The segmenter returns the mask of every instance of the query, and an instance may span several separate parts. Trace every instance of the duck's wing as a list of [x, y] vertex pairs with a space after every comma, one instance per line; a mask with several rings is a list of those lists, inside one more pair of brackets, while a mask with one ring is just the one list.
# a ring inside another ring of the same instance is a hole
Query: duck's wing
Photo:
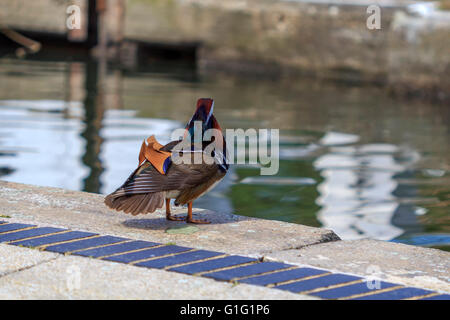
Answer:
[[156, 174], [163, 176], [146, 160], [142, 165], [135, 170], [128, 178], [122, 186], [112, 193], [106, 196], [104, 202], [107, 206], [118, 211], [122, 211], [136, 215], [142, 213], [148, 213], [153, 212], [157, 209], [162, 207], [164, 203], [164, 192], [156, 192], [146, 191], [147, 190], [152, 190], [148, 188], [141, 188], [135, 181], [136, 178], [140, 177], [140, 173], [147, 167], [151, 168]]
[[173, 190], [180, 190], [188, 188], [193, 188], [198, 185], [204, 183], [213, 176], [218, 169], [216, 164], [209, 165], [203, 164], [195, 164], [191, 165], [183, 164], [178, 165], [172, 164], [166, 175], [163, 175], [156, 170], [149, 162], [145, 162], [142, 166], [137, 169], [126, 181], [125, 183], [114, 192], [106, 197], [115, 198], [140, 194], [144, 194], [162, 192]]

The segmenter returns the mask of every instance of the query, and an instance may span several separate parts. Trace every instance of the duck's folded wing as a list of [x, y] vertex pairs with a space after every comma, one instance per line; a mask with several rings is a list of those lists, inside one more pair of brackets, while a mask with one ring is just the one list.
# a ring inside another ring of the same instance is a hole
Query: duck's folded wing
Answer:
[[148, 162], [144, 162], [125, 182], [122, 186], [121, 186], [115, 191], [107, 196], [114, 198], [125, 196], [129, 196], [137, 194], [142, 194], [166, 191], [170, 189], [168, 189], [163, 186], [167, 185], [168, 176], [160, 173]]
[[[166, 191], [175, 190], [193, 190], [199, 186], [205, 184], [214, 174], [217, 170], [216, 165], [172, 165], [166, 175], [161, 175], [150, 163], [145, 162], [130, 176], [122, 186], [105, 198], [105, 204], [111, 208], [116, 210], [134, 214], [153, 212], [155, 210], [163, 206]], [[180, 203], [184, 204], [185, 200]]]
[[122, 186], [117, 189], [116, 191], [109, 195], [115, 198], [123, 196], [128, 196], [136, 194], [140, 194], [160, 192], [190, 188], [203, 183], [214, 175], [217, 170], [217, 165], [172, 165], [166, 175], [160, 174], [153, 166], [146, 162], [131, 175]]
[[115, 197], [108, 195], [105, 199], [105, 204], [109, 207], [118, 211], [122, 211], [126, 213], [131, 213], [132, 215], [143, 214], [154, 212], [157, 208], [162, 208], [164, 204], [165, 194], [164, 192], [156, 192], [158, 193], [142, 194], [136, 194], [128, 196], [123, 196]]

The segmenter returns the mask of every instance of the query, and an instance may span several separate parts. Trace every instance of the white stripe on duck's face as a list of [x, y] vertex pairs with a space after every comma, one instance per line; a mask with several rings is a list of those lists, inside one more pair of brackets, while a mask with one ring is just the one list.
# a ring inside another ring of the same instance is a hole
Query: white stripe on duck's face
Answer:
[[212, 101], [212, 104], [208, 115], [205, 123], [209, 123], [207, 122], [209, 121], [211, 116], [213, 113], [214, 105], [214, 101]]

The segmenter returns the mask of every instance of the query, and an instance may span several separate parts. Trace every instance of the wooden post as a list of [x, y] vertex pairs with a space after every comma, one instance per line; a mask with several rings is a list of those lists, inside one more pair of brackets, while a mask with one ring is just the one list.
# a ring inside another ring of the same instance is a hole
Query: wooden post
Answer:
[[98, 39], [97, 37], [96, 55], [99, 57], [107, 57], [108, 53], [107, 51], [108, 47], [108, 42], [107, 17], [106, 15], [107, 11], [107, 0], [96, 0], [97, 4], [96, 10], [97, 12], [97, 16], [98, 22], [97, 29]]
[[97, 0], [87, 0], [88, 3], [87, 16], [88, 23], [87, 28], [87, 37], [86, 42], [89, 47], [92, 48], [96, 46], [98, 42], [98, 23]]
[[111, 39], [114, 44], [118, 45], [122, 42], [124, 37], [125, 19], [125, 0], [111, 0], [110, 10], [111, 14], [107, 17], [113, 21], [114, 25], [111, 36]]

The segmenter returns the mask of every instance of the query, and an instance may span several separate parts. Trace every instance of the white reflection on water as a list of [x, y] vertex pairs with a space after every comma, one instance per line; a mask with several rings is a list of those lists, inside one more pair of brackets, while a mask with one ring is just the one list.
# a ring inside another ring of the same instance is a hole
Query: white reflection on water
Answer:
[[82, 187], [82, 178], [87, 174], [88, 170], [82, 163], [80, 159], [86, 144], [80, 137], [83, 127], [81, 120], [76, 118], [64, 118], [62, 112], [67, 106], [69, 110], [80, 108], [80, 103], [72, 103], [68, 105], [62, 101], [13, 101], [0, 101], [0, 151], [3, 155], [0, 159], [0, 168], [7, 168], [13, 171], [9, 174], [0, 178], [8, 181], [65, 188], [79, 191]]
[[[398, 162], [395, 157], [400, 152], [404, 157], [407, 150], [401, 150], [396, 146], [389, 144], [371, 144], [339, 146], [339, 136], [325, 138], [327, 142], [334, 141], [337, 146], [329, 147], [329, 153], [320, 156], [314, 163], [315, 168], [320, 170], [324, 180], [318, 187], [320, 194], [316, 201], [322, 208], [318, 214], [318, 218], [325, 228], [332, 228], [342, 239], [350, 239], [371, 238], [383, 240], [392, 240], [405, 232], [392, 224], [393, 217], [400, 204], [400, 200], [393, 193], [399, 185], [394, 176], [410, 167], [417, 159], [417, 154], [413, 152], [408, 152], [407, 161]], [[345, 139], [346, 143], [350, 139]]]
[[247, 177], [240, 181], [240, 183], [245, 184], [251, 184], [270, 185], [274, 186], [279, 185], [298, 186], [313, 185], [317, 182], [312, 178], [290, 177], [275, 177], [261, 176], [259, 177]]
[[[7, 100], [0, 103], [0, 168], [8, 168], [14, 171], [1, 178], [8, 181], [41, 185], [77, 190], [83, 190], [83, 181], [89, 173], [90, 169], [81, 161], [86, 148], [86, 143], [81, 134], [86, 126], [83, 121], [84, 113], [82, 103], [51, 100], [33, 101]], [[100, 192], [109, 193], [119, 186], [128, 176], [137, 164], [137, 154], [143, 139], [148, 135], [155, 134], [162, 143], [167, 142], [165, 138], [170, 137], [170, 133], [174, 128], [178, 128], [181, 124], [175, 121], [158, 119], [139, 119], [134, 117], [134, 112], [119, 110], [107, 110], [104, 115], [100, 135], [103, 140], [99, 156], [105, 169], [100, 177], [102, 185]]]

